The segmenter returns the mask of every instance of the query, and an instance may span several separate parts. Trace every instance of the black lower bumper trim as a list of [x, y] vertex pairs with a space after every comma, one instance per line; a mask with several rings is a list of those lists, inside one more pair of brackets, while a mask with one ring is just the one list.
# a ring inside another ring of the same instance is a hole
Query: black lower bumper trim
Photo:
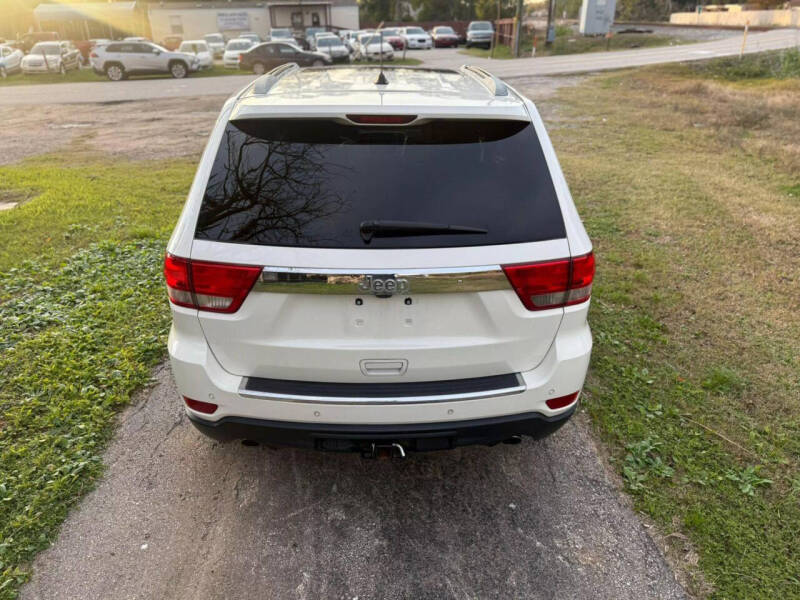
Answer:
[[525, 435], [538, 439], [557, 431], [574, 413], [575, 406], [566, 413], [551, 417], [534, 412], [475, 420], [435, 423], [398, 425], [351, 425], [304, 423], [264, 420], [240, 417], [225, 417], [217, 421], [208, 421], [192, 415], [189, 421], [204, 434], [219, 441], [250, 440], [271, 445], [310, 448], [321, 450], [363, 452], [373, 444], [400, 443], [406, 451], [423, 451], [445, 449], [475, 444], [492, 445], [516, 436]]

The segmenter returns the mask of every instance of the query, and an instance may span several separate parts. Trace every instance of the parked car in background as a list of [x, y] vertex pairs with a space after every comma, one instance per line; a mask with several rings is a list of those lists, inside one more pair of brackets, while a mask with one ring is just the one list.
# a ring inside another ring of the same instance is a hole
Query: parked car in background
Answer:
[[433, 46], [433, 42], [431, 36], [420, 27], [412, 26], [414, 27], [405, 27], [400, 30], [407, 48], [412, 49], [431, 49]]
[[471, 21], [468, 27], [466, 37], [466, 47], [469, 48], [475, 46], [482, 46], [488, 49], [491, 45], [494, 34], [492, 23], [488, 21]]
[[405, 47], [405, 39], [401, 29], [397, 28], [386, 28], [377, 31], [377, 33], [382, 34], [384, 40], [390, 44], [394, 50], [403, 50]]
[[239, 68], [239, 56], [247, 51], [254, 46], [253, 41], [246, 38], [234, 38], [227, 43], [223, 56], [223, 66], [226, 68]]
[[323, 27], [307, 27], [305, 30], [305, 41], [309, 48], [313, 48], [316, 33], [321, 33], [327, 30]]
[[289, 42], [268, 42], [257, 45], [241, 55], [239, 61], [239, 69], [248, 70], [260, 75], [276, 67], [286, 63], [295, 62], [302, 66], [324, 66], [332, 63], [331, 59], [327, 54], [303, 50], [298, 46]]
[[76, 70], [80, 68], [80, 53], [71, 42], [63, 41], [54, 41], [50, 42], [40, 42], [34, 45], [29, 54], [24, 57], [21, 62], [21, 68], [24, 74], [58, 73], [65, 74], [69, 70]]
[[161, 46], [170, 51], [174, 51], [178, 50], [180, 46], [183, 41], [183, 37], [179, 35], [172, 35], [164, 38], [161, 44]]
[[294, 36], [292, 30], [287, 28], [273, 28], [270, 32], [269, 41], [285, 41], [294, 42]]
[[218, 33], [211, 33], [203, 36], [211, 52], [214, 59], [222, 58], [225, 50], [225, 40], [222, 34]]
[[435, 26], [430, 33], [433, 41], [434, 47], [456, 47], [459, 41], [459, 37], [452, 27], [448, 26]]
[[4, 44], [0, 46], [0, 78], [5, 78], [9, 75], [21, 71], [21, 64], [24, 54], [20, 49]]
[[24, 53], [28, 53], [36, 43], [44, 41], [58, 41], [60, 38], [57, 32], [50, 31], [46, 32], [32, 32], [22, 35], [20, 39], [20, 48]]
[[340, 35], [343, 41], [348, 48], [351, 54], [355, 51], [355, 46], [357, 42], [357, 37], [360, 32], [353, 30], [346, 31], [340, 32]]
[[168, 73], [174, 78], [182, 78], [199, 69], [199, 59], [194, 55], [178, 52], [171, 52], [160, 46], [151, 42], [130, 42], [122, 41], [95, 48], [90, 55], [93, 69], [97, 74], [105, 74], [111, 81], [121, 81], [132, 75], [138, 75]]
[[238, 35], [237, 37], [251, 40], [254, 44], [258, 44], [263, 41], [259, 35], [255, 33], [251, 32], [246, 32]]
[[342, 40], [336, 35], [317, 37], [316, 46], [317, 51], [328, 55], [333, 63], [345, 63], [350, 62], [350, 54], [349, 50]]
[[209, 48], [205, 40], [189, 40], [181, 43], [178, 49], [178, 52], [194, 55], [199, 60], [199, 69], [209, 69], [213, 67], [213, 57]]
[[[254, 86], [226, 102], [210, 136], [184, 208], [166, 249], [164, 272], [172, 316], [168, 347], [172, 373], [189, 419], [202, 433], [218, 440], [244, 440], [330, 451], [353, 451], [368, 457], [406, 456], [406, 452], [449, 449], [470, 444], [519, 443], [522, 435], [541, 438], [555, 431], [575, 415], [590, 360], [592, 337], [587, 319], [595, 269], [592, 245], [574, 204], [547, 131], [534, 103], [485, 71], [476, 68], [446, 69], [384, 68], [392, 102], [388, 102], [376, 68], [339, 68], [335, 72], [289, 67], [277, 73], [267, 90]], [[314, 122], [296, 117], [313, 112]]]
[[316, 50], [318, 41], [323, 38], [334, 38], [338, 39], [337, 35], [331, 32], [327, 31], [322, 31], [324, 32], [319, 32], [314, 35], [311, 47], [312, 50]]
[[393, 60], [394, 55], [392, 46], [386, 41], [381, 41], [381, 36], [377, 33], [366, 33], [359, 36], [357, 48], [354, 57], [358, 60], [379, 60], [382, 58], [385, 60]]
[[126, 37], [121, 41], [136, 42], [151, 42], [148, 38], [140, 36], [129, 36], [131, 37]]

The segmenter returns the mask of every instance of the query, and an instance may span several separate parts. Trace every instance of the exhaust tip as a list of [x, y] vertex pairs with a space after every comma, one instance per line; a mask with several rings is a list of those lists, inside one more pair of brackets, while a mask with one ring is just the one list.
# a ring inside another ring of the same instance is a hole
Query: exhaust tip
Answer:
[[503, 444], [512, 445], [516, 445], [521, 443], [523, 438], [519, 435], [515, 435], [503, 440]]
[[260, 444], [256, 441], [248, 439], [245, 439], [241, 441], [241, 442], [243, 446], [252, 447], [256, 447]]

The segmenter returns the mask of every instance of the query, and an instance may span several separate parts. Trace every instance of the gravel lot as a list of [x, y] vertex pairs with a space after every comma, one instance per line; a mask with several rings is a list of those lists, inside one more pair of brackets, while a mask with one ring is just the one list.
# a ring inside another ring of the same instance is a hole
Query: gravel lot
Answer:
[[0, 105], [0, 120], [4, 125], [0, 129], [0, 164], [9, 164], [31, 156], [55, 152], [99, 158], [119, 158], [142, 160], [199, 155], [225, 98], [221, 96], [204, 96], [196, 98], [182, 98], [141, 101], [82, 104], [51, 104], [25, 108]]

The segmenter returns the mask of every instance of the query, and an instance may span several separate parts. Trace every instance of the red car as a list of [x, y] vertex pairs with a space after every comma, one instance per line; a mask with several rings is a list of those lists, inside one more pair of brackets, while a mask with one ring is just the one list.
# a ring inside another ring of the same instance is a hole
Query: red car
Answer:
[[458, 34], [454, 31], [452, 27], [446, 26], [437, 26], [432, 29], [431, 34], [433, 41], [434, 47], [438, 48], [443, 47], [454, 47], [458, 46], [459, 38]]
[[392, 46], [393, 50], [403, 50], [405, 46], [405, 42], [398, 29], [389, 28], [380, 30], [376, 33], [382, 33], [384, 41], [389, 43]]

